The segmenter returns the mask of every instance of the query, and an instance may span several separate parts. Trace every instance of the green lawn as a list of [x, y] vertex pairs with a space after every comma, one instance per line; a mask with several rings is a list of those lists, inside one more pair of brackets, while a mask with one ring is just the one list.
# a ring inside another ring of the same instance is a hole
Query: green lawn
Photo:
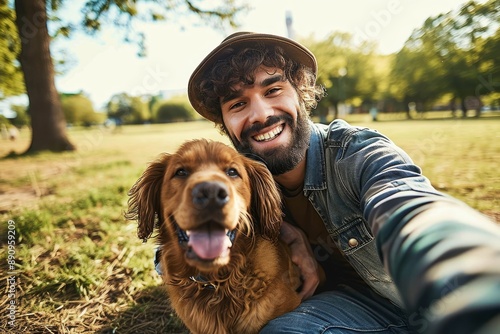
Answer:
[[[16, 238], [14, 247], [16, 267], [15, 298], [8, 298], [7, 278], [13, 275], [5, 264], [0, 272], [1, 314], [8, 314], [9, 301], [15, 300], [15, 322], [18, 332], [31, 333], [180, 333], [184, 330], [169, 308], [168, 301], [161, 290], [161, 281], [154, 271], [152, 263], [153, 241], [143, 245], [135, 236], [136, 228], [133, 222], [126, 222], [123, 218], [127, 200], [127, 192], [150, 161], [163, 151], [173, 152], [184, 140], [203, 137], [227, 142], [209, 122], [197, 122], [162, 125], [127, 126], [117, 131], [97, 128], [91, 129], [69, 129], [69, 135], [78, 148], [77, 152], [59, 154], [45, 153], [32, 156], [0, 159], [0, 206], [3, 259], [7, 256], [8, 226], [15, 226]], [[500, 220], [500, 175], [497, 170], [500, 157], [500, 118], [493, 117], [477, 119], [387, 120], [372, 123], [365, 117], [353, 118], [353, 124], [375, 128], [388, 136], [411, 155], [438, 189], [457, 197], [486, 214]], [[1, 141], [0, 156], [6, 156], [12, 151], [21, 152], [29, 145], [29, 135], [25, 130], [17, 142]], [[2, 322], [1, 329], [6, 330], [10, 328], [7, 322]]]

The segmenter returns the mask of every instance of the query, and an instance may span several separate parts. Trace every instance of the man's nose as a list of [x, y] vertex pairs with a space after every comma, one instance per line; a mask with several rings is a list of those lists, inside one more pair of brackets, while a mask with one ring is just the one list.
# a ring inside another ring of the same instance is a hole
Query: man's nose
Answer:
[[263, 97], [254, 97], [250, 102], [250, 107], [249, 120], [250, 124], [261, 123], [265, 123], [268, 118], [274, 114], [274, 109], [270, 103]]

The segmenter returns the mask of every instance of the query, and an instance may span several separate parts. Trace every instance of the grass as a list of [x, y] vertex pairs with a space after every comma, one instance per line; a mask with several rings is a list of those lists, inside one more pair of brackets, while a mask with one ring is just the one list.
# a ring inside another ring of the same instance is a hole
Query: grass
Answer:
[[[209, 122], [197, 122], [162, 125], [126, 126], [115, 132], [104, 129], [70, 129], [69, 134], [79, 151], [59, 154], [45, 153], [22, 157], [9, 155], [10, 151], [21, 152], [29, 145], [29, 135], [25, 130], [17, 142], [1, 142], [0, 156], [9, 156], [0, 160], [0, 214], [2, 218], [0, 247], [3, 260], [7, 255], [7, 229], [9, 220], [15, 222], [16, 240], [15, 248], [16, 272], [16, 332], [24, 333], [184, 333], [185, 329], [174, 315], [152, 264], [154, 242], [143, 244], [136, 236], [136, 224], [123, 220], [123, 213], [126, 208], [127, 192], [143, 171], [146, 165], [163, 151], [173, 152], [184, 140], [203, 137], [227, 142]], [[464, 201], [473, 207], [498, 220], [500, 216], [500, 178], [498, 174], [498, 163], [500, 156], [500, 119], [494, 116], [478, 119], [386, 120], [371, 123], [365, 116], [350, 119], [354, 124], [374, 128], [387, 135], [410, 154], [437, 188]], [[9, 304], [7, 278], [11, 275], [3, 261], [0, 273], [0, 314], [7, 314]], [[2, 322], [0, 328], [9, 332], [10, 328], [7, 322]]]

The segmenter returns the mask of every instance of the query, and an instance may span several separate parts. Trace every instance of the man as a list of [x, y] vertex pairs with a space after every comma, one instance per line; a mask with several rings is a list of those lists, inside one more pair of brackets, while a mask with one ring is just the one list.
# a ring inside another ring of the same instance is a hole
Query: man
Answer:
[[281, 237], [291, 245], [294, 262], [299, 265], [304, 281], [302, 292], [303, 302], [296, 310], [272, 321], [263, 329], [264, 333], [404, 333], [428, 331], [434, 333], [472, 333], [480, 328], [486, 330], [500, 326], [500, 231], [494, 223], [462, 203], [435, 190], [408, 156], [388, 139], [375, 131], [353, 127], [339, 119], [327, 126], [312, 123], [308, 114], [323, 95], [323, 90], [315, 86], [317, 70], [316, 58], [309, 50], [294, 41], [274, 35], [241, 32], [229, 36], [206, 57], [191, 75], [188, 88], [189, 98], [196, 111], [211, 121], [230, 138], [237, 150], [266, 164], [283, 191], [285, 219]]

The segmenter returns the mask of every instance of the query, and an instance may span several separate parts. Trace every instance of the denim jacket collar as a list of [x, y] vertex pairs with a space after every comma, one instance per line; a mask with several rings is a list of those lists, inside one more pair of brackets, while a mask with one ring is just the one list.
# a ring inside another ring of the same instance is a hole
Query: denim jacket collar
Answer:
[[324, 145], [324, 139], [318, 126], [310, 122], [311, 128], [310, 144], [306, 156], [306, 169], [304, 183], [304, 191], [313, 190], [322, 190], [326, 189], [326, 173]]

